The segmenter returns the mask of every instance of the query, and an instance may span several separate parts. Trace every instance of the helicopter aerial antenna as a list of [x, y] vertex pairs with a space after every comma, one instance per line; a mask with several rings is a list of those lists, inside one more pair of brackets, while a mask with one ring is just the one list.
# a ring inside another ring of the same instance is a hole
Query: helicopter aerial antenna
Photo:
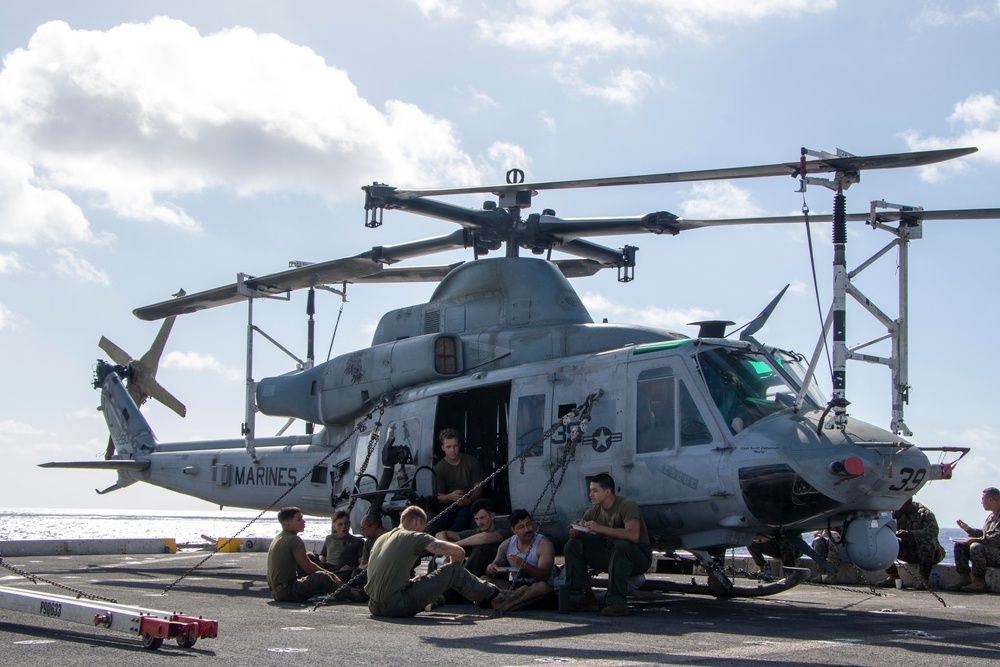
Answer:
[[762, 345], [752, 336], [764, 326], [790, 285], [791, 284], [787, 284], [758, 315], [744, 327], [740, 335], [740, 340], [750, 342], [758, 346]]

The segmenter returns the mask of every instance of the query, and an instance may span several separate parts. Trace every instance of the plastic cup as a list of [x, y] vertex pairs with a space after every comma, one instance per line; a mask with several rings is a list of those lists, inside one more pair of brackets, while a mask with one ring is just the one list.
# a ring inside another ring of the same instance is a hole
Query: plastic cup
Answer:
[[902, 579], [896, 579], [895, 582], [895, 586], [898, 590], [903, 588], [903, 583]]

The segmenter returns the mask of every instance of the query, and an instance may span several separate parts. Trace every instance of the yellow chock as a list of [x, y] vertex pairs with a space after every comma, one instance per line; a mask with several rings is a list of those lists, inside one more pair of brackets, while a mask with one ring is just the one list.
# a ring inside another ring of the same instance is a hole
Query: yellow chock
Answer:
[[177, 552], [176, 542], [175, 538], [164, 538], [164, 543], [166, 552], [172, 554]]
[[232, 538], [218, 538], [217, 543], [217, 551], [224, 553], [232, 553], [239, 552], [242, 543], [242, 539]]

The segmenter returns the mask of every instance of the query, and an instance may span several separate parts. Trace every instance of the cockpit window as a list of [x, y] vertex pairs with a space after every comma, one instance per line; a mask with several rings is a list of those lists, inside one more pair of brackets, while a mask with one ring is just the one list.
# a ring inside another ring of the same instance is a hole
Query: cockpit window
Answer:
[[636, 454], [672, 451], [679, 443], [682, 447], [687, 446], [712, 443], [712, 437], [698, 408], [684, 382], [674, 376], [670, 367], [644, 370], [638, 377], [636, 392]]
[[[761, 353], [753, 353], [743, 350], [724, 348], [713, 348], [698, 354], [697, 358], [711, 396], [731, 432], [736, 434], [762, 418], [793, 405], [804, 373], [796, 358], [791, 355], [779, 352], [772, 358]], [[809, 408], [817, 408], [817, 393], [809, 391], [805, 399]]]

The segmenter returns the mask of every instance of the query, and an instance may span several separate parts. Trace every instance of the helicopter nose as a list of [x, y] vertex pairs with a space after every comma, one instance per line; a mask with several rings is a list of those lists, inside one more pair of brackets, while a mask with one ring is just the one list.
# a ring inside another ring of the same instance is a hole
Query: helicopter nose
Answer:
[[864, 461], [857, 457], [849, 457], [843, 460], [831, 462], [829, 465], [830, 472], [834, 474], [849, 477], [855, 477], [863, 475], [865, 471]]

